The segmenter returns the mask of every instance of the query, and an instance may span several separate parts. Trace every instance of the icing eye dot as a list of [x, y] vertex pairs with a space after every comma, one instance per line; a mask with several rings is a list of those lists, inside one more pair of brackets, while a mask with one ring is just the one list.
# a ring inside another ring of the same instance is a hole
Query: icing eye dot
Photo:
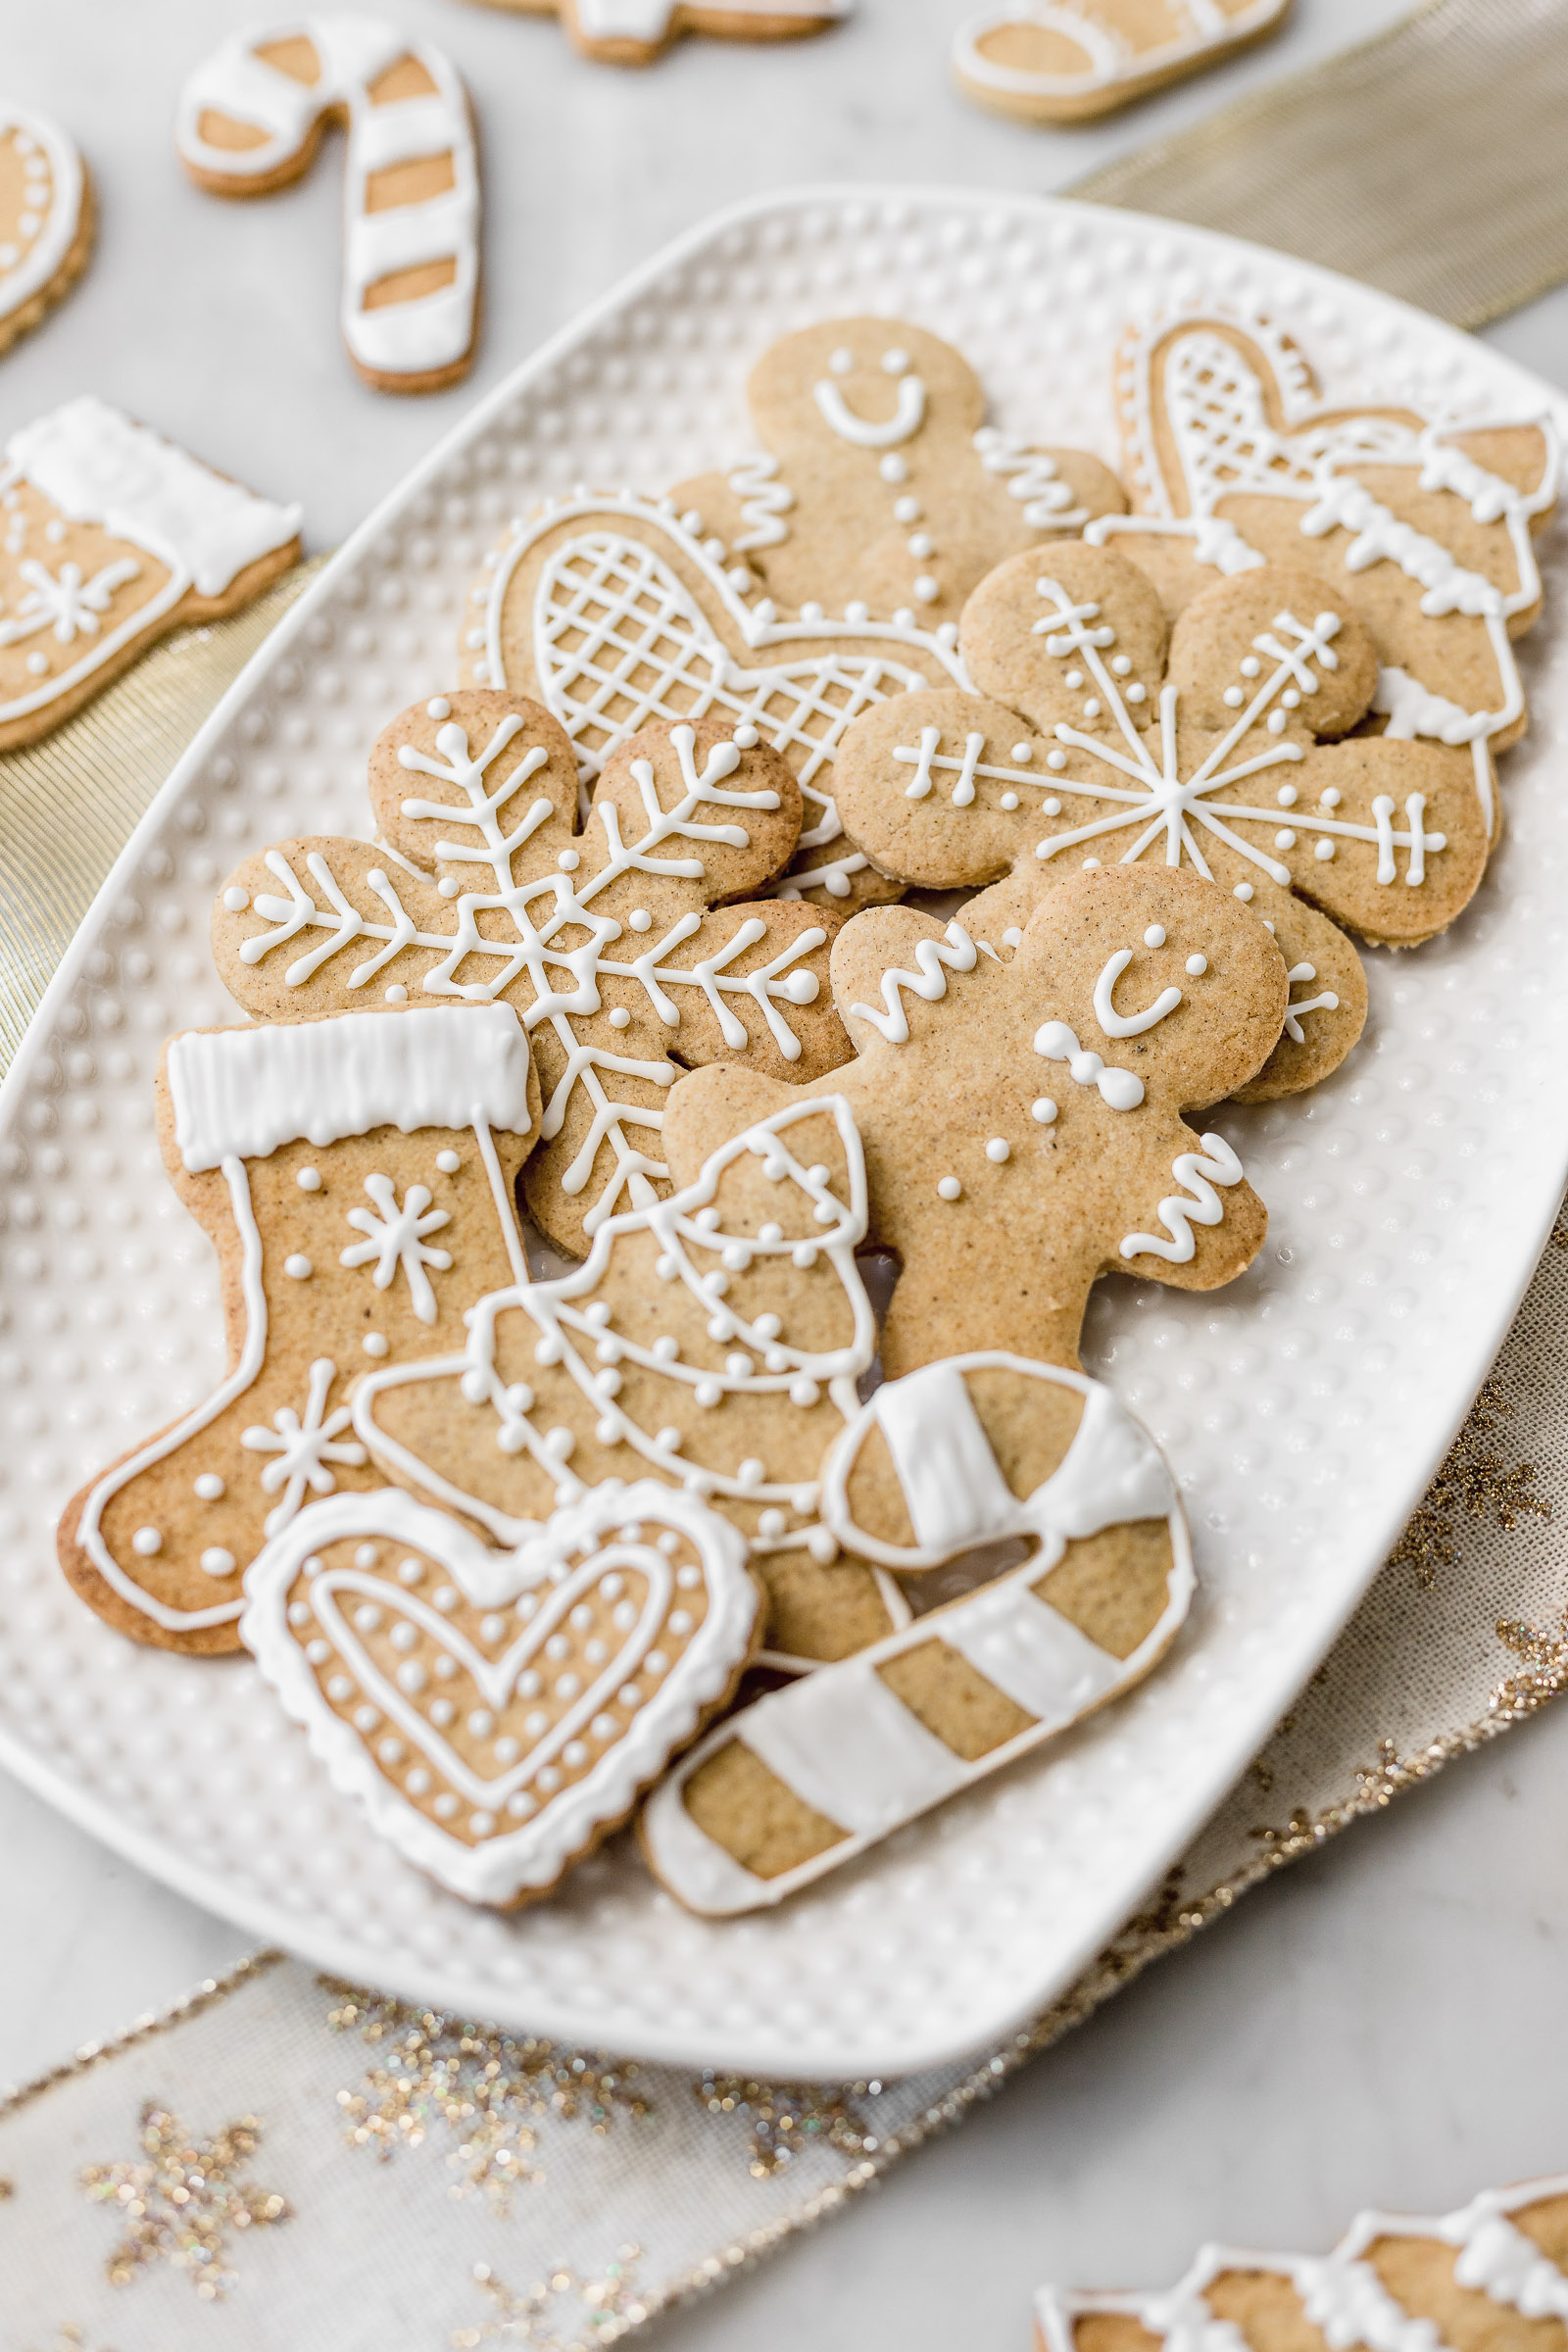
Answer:
[[226, 1491], [224, 1479], [215, 1473], [204, 1473], [195, 1478], [193, 1490], [197, 1497], [205, 1501], [215, 1501], [221, 1498]]
[[205, 1573], [215, 1577], [223, 1577], [232, 1573], [236, 1565], [235, 1555], [224, 1547], [214, 1546], [203, 1550], [200, 1556], [200, 1564]]
[[426, 713], [431, 719], [439, 721], [449, 718], [451, 714], [451, 705], [449, 700], [444, 697], [436, 697], [426, 703]]
[[1241, 707], [1245, 701], [1245, 692], [1240, 686], [1233, 686], [1225, 690], [1223, 700], [1227, 707], [1234, 709]]
[[611, 1009], [608, 1017], [610, 1025], [618, 1031], [629, 1027], [631, 1019], [630, 1013], [625, 1007], [617, 1006]]
[[388, 986], [385, 992], [385, 1002], [392, 1004], [406, 1004], [408, 1000], [408, 992], [406, 987], [398, 982]]
[[229, 911], [238, 912], [246, 909], [250, 905], [249, 895], [241, 888], [232, 885], [222, 893], [222, 903]]
[[1261, 664], [1255, 656], [1248, 655], [1240, 663], [1241, 674], [1247, 678], [1256, 678], [1260, 673]]
[[312, 1277], [314, 1270], [312, 1259], [302, 1253], [291, 1253], [284, 1261], [284, 1271], [291, 1278], [297, 1280], [305, 1280]]
[[960, 1198], [962, 1189], [959, 1180], [952, 1176], [947, 1176], [939, 1180], [936, 1188], [940, 1198], [949, 1201], [955, 1201]]
[[318, 1169], [312, 1166], [300, 1168], [296, 1179], [299, 1189], [308, 1193], [313, 1193], [321, 1189], [322, 1180]]
[[1004, 1138], [994, 1138], [987, 1143], [986, 1153], [989, 1160], [999, 1164], [1004, 1163], [1010, 1158], [1010, 1146]]
[[1233, 894], [1238, 900], [1245, 904], [1250, 902], [1254, 895], [1253, 885], [1244, 882], [1235, 886]]
[[851, 371], [854, 366], [853, 353], [846, 347], [839, 347], [831, 354], [828, 365], [831, 372], [838, 374], [845, 374]]
[[1144, 935], [1144, 944], [1152, 950], [1163, 947], [1166, 942], [1166, 933], [1162, 925], [1154, 924], [1147, 928]]
[[1199, 977], [1206, 973], [1208, 967], [1206, 956], [1196, 954], [1186, 960], [1185, 968], [1190, 976]]
[[889, 452], [880, 460], [879, 472], [882, 479], [891, 484], [901, 483], [907, 478], [907, 464], [897, 452]]
[[1335, 844], [1332, 839], [1321, 839], [1315, 846], [1314, 855], [1319, 861], [1326, 862], [1334, 858], [1336, 852]]
[[1057, 1116], [1057, 1106], [1054, 1101], [1049, 1098], [1036, 1099], [1031, 1107], [1031, 1115], [1039, 1124], [1048, 1125], [1054, 1123]]
[[1010, 756], [1014, 764], [1025, 765], [1032, 760], [1034, 746], [1024, 741], [1012, 746]]
[[137, 1529], [132, 1538], [132, 1548], [140, 1556], [152, 1556], [162, 1550], [163, 1539], [161, 1532], [155, 1527], [148, 1525]]
[[362, 1348], [365, 1353], [373, 1358], [377, 1359], [386, 1355], [389, 1344], [383, 1335], [373, 1332], [366, 1335], [362, 1342]]
[[900, 347], [894, 347], [884, 353], [881, 364], [884, 371], [893, 376], [900, 376], [906, 372], [910, 365], [908, 353]]
[[1342, 796], [1337, 789], [1331, 787], [1324, 790], [1320, 795], [1320, 806], [1331, 809], [1341, 805]]

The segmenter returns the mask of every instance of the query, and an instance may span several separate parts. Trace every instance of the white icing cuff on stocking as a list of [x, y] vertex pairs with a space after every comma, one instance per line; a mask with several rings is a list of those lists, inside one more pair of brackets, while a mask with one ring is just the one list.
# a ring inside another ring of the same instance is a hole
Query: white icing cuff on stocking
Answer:
[[301, 509], [279, 507], [208, 468], [184, 451], [91, 395], [84, 395], [17, 430], [5, 444], [8, 470], [26, 479], [70, 520], [94, 524], [148, 551], [205, 597], [220, 596], [250, 564], [284, 547], [299, 534]]
[[284, 1143], [301, 1138], [320, 1147], [388, 1124], [407, 1134], [420, 1128], [464, 1129], [478, 1124], [518, 1134], [529, 1132], [529, 1047], [523, 1027], [509, 1004], [351, 1013], [300, 1024], [185, 1033], [171, 1040], [166, 1058], [182, 1163], [193, 1173], [218, 1167], [226, 1157], [265, 1157]]

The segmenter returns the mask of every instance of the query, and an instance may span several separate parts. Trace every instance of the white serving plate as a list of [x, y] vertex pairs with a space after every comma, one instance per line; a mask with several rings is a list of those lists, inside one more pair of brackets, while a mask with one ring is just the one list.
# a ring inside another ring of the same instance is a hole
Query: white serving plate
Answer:
[[738, 208], [693, 233], [591, 310], [475, 411], [342, 550], [252, 662], [150, 808], [60, 968], [0, 1097], [0, 1757], [74, 1819], [191, 1898], [336, 1972], [462, 2012], [617, 2051], [800, 2079], [908, 2073], [999, 2038], [1068, 1984], [1200, 1826], [1345, 1623], [1433, 1472], [1514, 1313], [1568, 1172], [1560, 1006], [1568, 1003], [1568, 654], [1543, 630], [1524, 649], [1535, 731], [1504, 762], [1510, 836], [1456, 933], [1412, 956], [1371, 956], [1372, 1018], [1360, 1052], [1313, 1098], [1216, 1117], [1272, 1212], [1267, 1248], [1245, 1281], [1208, 1298], [1109, 1280], [1091, 1312], [1089, 1360], [1150, 1423], [1177, 1468], [1193, 1522], [1202, 1596], [1179, 1650], [1130, 1701], [767, 1917], [715, 1926], [683, 1915], [618, 1840], [546, 1904], [513, 1917], [474, 1912], [399, 1862], [328, 1785], [248, 1661], [194, 1662], [132, 1646], [86, 1612], [55, 1568], [53, 1518], [83, 1476], [206, 1393], [221, 1369], [215, 1261], [164, 1180], [151, 1116], [156, 1051], [172, 1028], [236, 1018], [210, 966], [205, 926], [215, 883], [238, 857], [289, 832], [367, 830], [366, 750], [391, 712], [450, 681], [466, 591], [506, 517], [582, 478], [658, 489], [750, 445], [741, 393], [750, 360], [775, 335], [819, 317], [864, 310], [907, 315], [958, 342], [984, 373], [1000, 422], [1114, 455], [1107, 390], [1121, 324], [1171, 293], [1262, 303], [1302, 344], [1335, 400], [1378, 391], [1451, 411], [1534, 415], [1568, 402], [1481, 345], [1382, 296], [1231, 239], [1115, 212], [1010, 196], [824, 189]]

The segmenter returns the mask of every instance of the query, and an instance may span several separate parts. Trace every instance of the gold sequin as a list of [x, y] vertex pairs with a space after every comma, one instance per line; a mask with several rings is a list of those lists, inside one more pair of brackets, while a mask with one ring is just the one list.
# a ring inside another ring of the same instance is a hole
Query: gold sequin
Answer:
[[1525, 1514], [1550, 1521], [1551, 1505], [1536, 1492], [1536, 1467], [1526, 1462], [1507, 1468], [1493, 1445], [1500, 1422], [1515, 1409], [1502, 1395], [1498, 1378], [1491, 1374], [1483, 1385], [1465, 1422], [1427, 1494], [1390, 1555], [1389, 1565], [1405, 1564], [1413, 1568], [1417, 1584], [1428, 1591], [1436, 1585], [1440, 1569], [1453, 1566], [1460, 1557], [1455, 1523], [1461, 1511], [1477, 1518], [1490, 1513], [1504, 1530], [1511, 1531]]
[[139, 2131], [143, 2161], [92, 2165], [81, 2171], [81, 2184], [92, 2201], [108, 2204], [124, 2226], [124, 2234], [107, 2258], [107, 2276], [114, 2285], [129, 2284], [140, 2269], [161, 2262], [187, 2273], [201, 2298], [213, 2301], [234, 2283], [225, 2242], [230, 2231], [274, 2225], [289, 2219], [289, 2208], [282, 2195], [258, 2188], [242, 2174], [262, 2138], [257, 2119], [248, 2115], [226, 2126], [209, 2141], [191, 2138], [175, 2115], [151, 2103], [142, 2109]]
[[881, 2083], [862, 2083], [832, 2088], [768, 2084], [736, 2076], [706, 2072], [693, 2087], [698, 2103], [714, 2116], [739, 2115], [750, 2127], [749, 2170], [758, 2179], [769, 2178], [813, 2144], [826, 2143], [842, 2153], [859, 2155], [876, 2149], [880, 2142], [853, 2102], [881, 2091]]
[[[641, 2257], [641, 2247], [626, 2244], [599, 2278], [584, 2280], [568, 2270], [561, 2269], [523, 2294], [509, 2288], [485, 2263], [474, 2266], [473, 2281], [490, 2299], [492, 2308], [480, 2325], [456, 2330], [450, 2338], [455, 2352], [470, 2352], [482, 2343], [499, 2341], [533, 2346], [536, 2352], [579, 2352], [583, 2344], [611, 2345], [652, 2316], [650, 2306], [641, 2299], [633, 2276]], [[571, 2331], [564, 2337], [559, 2330], [564, 2325]]]

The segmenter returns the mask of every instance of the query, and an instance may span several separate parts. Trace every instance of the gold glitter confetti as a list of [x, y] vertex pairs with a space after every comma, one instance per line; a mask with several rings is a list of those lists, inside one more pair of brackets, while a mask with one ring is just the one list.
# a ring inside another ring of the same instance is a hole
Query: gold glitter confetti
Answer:
[[618, 2117], [638, 2119], [648, 2113], [635, 2066], [560, 2048], [548, 2041], [516, 2037], [323, 1980], [323, 1987], [337, 1999], [327, 2019], [334, 2032], [358, 2030], [380, 2061], [365, 2074], [365, 2090], [339, 2090], [350, 2145], [371, 2147], [386, 2161], [400, 2148], [418, 2147], [437, 2124], [455, 2140], [447, 2162], [464, 2175], [451, 2185], [454, 2196], [479, 2188], [503, 2210], [515, 2186], [536, 2183], [545, 2177], [532, 2161], [539, 2142], [534, 2126], [543, 2121], [583, 2122], [597, 2134], [605, 2133]]
[[826, 2089], [796, 2085], [771, 2085], [735, 2076], [707, 2072], [693, 2087], [698, 2103], [714, 2116], [739, 2115], [750, 2127], [749, 2170], [758, 2179], [769, 2178], [813, 2144], [827, 2144], [843, 2153], [858, 2155], [875, 2151], [880, 2141], [851, 2102], [880, 2092], [880, 2082], [866, 2082]]
[[217, 2300], [235, 2280], [227, 2265], [225, 2241], [229, 2232], [273, 2225], [289, 2219], [289, 2206], [279, 2194], [256, 2188], [242, 2174], [262, 2138], [258, 2120], [248, 2115], [227, 2126], [208, 2141], [189, 2137], [177, 2117], [152, 2103], [142, 2109], [139, 2127], [142, 2162], [89, 2165], [79, 2179], [90, 2200], [108, 2205], [125, 2227], [125, 2234], [108, 2256], [106, 2268], [111, 2284], [127, 2285], [142, 2268], [163, 2262], [187, 2273], [202, 2300]]
[[1389, 1565], [1410, 1565], [1422, 1590], [1434, 1588], [1441, 1568], [1453, 1566], [1460, 1557], [1455, 1523], [1461, 1511], [1475, 1518], [1491, 1514], [1504, 1530], [1512, 1531], [1525, 1514], [1550, 1520], [1552, 1506], [1535, 1491], [1536, 1468], [1527, 1462], [1507, 1469], [1493, 1444], [1500, 1422], [1515, 1409], [1502, 1395], [1498, 1378], [1492, 1374], [1483, 1385], [1465, 1422], [1428, 1493], [1391, 1553]]
[[[485, 2263], [474, 2266], [473, 2280], [491, 2299], [492, 2310], [478, 2326], [454, 2330], [451, 2340], [455, 2352], [470, 2352], [483, 2343], [500, 2341], [532, 2346], [536, 2352], [583, 2352], [584, 2347], [612, 2344], [651, 2316], [635, 2284], [634, 2274], [643, 2252], [639, 2246], [626, 2244], [599, 2278], [585, 2280], [564, 2267], [523, 2294], [509, 2288]], [[560, 2331], [564, 2325], [573, 2331], [564, 2336]]]

